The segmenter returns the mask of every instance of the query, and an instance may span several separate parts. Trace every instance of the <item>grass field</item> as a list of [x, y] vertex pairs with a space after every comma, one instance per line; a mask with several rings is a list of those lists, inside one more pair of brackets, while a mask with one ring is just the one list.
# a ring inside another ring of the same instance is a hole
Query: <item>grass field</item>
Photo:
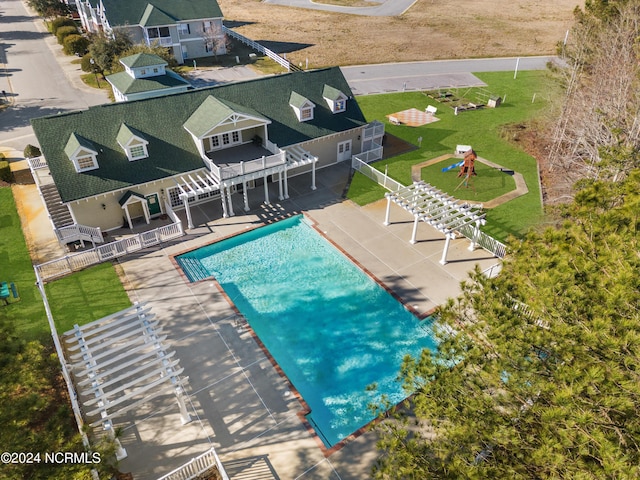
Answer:
[[[536, 160], [502, 137], [501, 132], [502, 125], [524, 122], [545, 116], [559, 91], [553, 79], [544, 71], [520, 72], [515, 80], [512, 72], [479, 73], [475, 74], [489, 86], [482, 90], [466, 89], [455, 93], [466, 98], [475, 99], [476, 93], [488, 91], [505, 99], [500, 107], [495, 109], [488, 108], [464, 112], [454, 116], [454, 110], [443, 104], [438, 103], [421, 92], [404, 93], [359, 97], [358, 101], [368, 121], [377, 119], [386, 123], [386, 131], [417, 146], [418, 138], [422, 137], [421, 147], [411, 152], [373, 164], [382, 171], [388, 166], [388, 174], [405, 185], [411, 183], [411, 167], [444, 154], [453, 154], [457, 144], [471, 145], [479, 156], [522, 174], [530, 193], [487, 211], [487, 224], [483, 230], [498, 239], [504, 240], [510, 235], [520, 236], [542, 219], [542, 208], [538, 173]], [[423, 110], [430, 104], [438, 107], [437, 117], [439, 121], [419, 127], [398, 126], [388, 123], [386, 115], [413, 107]], [[385, 195], [382, 187], [371, 188], [372, 182], [361, 175], [355, 175], [348, 196], [359, 204], [368, 203]]]
[[[383, 17], [356, 15], [278, 5], [257, 0], [218, 0], [226, 22], [234, 22], [234, 30], [269, 47], [275, 43], [277, 53], [286, 53], [288, 58], [296, 64], [309, 62], [310, 68], [338, 65], [351, 65], [440, 59], [543, 55], [556, 54], [556, 44], [563, 40], [573, 20], [574, 7], [584, 5], [584, 0], [539, 0], [532, 2], [501, 0], [488, 1], [466, 0], [417, 0], [404, 14], [394, 17]], [[346, 5], [361, 5], [360, 0], [321, 0], [328, 3]]]
[[421, 169], [421, 179], [459, 199], [481, 202], [485, 202], [498, 197], [516, 188], [513, 177], [497, 169], [480, 162], [475, 162], [475, 167], [476, 176], [471, 176], [466, 185], [466, 176], [458, 177], [460, 168], [455, 168], [443, 173], [441, 169], [458, 162], [460, 159], [449, 159]]

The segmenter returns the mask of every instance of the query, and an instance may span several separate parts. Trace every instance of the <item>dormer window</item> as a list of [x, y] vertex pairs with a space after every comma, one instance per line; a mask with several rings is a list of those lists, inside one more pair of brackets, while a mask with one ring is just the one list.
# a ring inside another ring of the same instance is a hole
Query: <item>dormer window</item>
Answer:
[[147, 148], [148, 142], [144, 137], [142, 133], [123, 123], [120, 128], [117, 138], [118, 144], [122, 147], [130, 161], [133, 161], [149, 157]]
[[65, 152], [74, 165], [76, 172], [81, 173], [87, 171], [93, 170], [98, 168], [97, 155], [98, 154], [97, 150], [92, 143], [83, 137], [74, 133], [72, 133], [65, 147]]
[[335, 88], [325, 84], [323, 91], [323, 97], [327, 103], [333, 114], [343, 112], [346, 110], [346, 104], [348, 97], [343, 93], [339, 90]]
[[81, 172], [91, 170], [98, 168], [97, 160], [95, 155], [97, 154], [89, 153], [82, 156], [75, 156], [76, 171]]
[[314, 112], [315, 104], [306, 98], [296, 92], [292, 92], [290, 98], [289, 102], [295, 113], [299, 121], [302, 122], [313, 120], [314, 116]]

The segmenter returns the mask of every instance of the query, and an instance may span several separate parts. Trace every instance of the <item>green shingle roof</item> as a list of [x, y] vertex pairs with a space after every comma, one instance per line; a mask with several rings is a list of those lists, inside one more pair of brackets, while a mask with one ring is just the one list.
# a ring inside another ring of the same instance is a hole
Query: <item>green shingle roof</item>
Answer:
[[[142, 24], [143, 18], [147, 27], [152, 26], [170, 25], [176, 23], [176, 20], [193, 20], [215, 18], [222, 18], [222, 13], [219, 6], [215, 0], [103, 0], [107, 19], [111, 27]], [[154, 7], [149, 10], [149, 6]]]
[[166, 70], [164, 75], [157, 75], [152, 77], [140, 78], [134, 78], [124, 71], [109, 75], [106, 78], [114, 87], [124, 94], [132, 94], [160, 90], [182, 86], [190, 86], [189, 82], [170, 70]]
[[230, 116], [235, 113], [261, 119], [268, 121], [268, 119], [252, 109], [238, 105], [228, 101], [220, 100], [211, 95], [204, 100], [204, 101], [187, 120], [184, 125], [187, 130], [194, 135], [199, 138], [208, 132], [214, 127]]
[[156, 66], [165, 66], [169, 64], [161, 57], [157, 55], [146, 53], [138, 53], [120, 59], [120, 63], [130, 68], [136, 68]]
[[127, 202], [131, 197], [135, 197], [142, 200], [146, 200], [144, 196], [136, 192], [130, 191], [132, 190], [127, 190], [125, 193], [118, 201], [121, 206], [125, 205]]
[[[246, 109], [250, 109], [271, 120], [268, 129], [269, 140], [282, 147], [296, 144], [358, 127], [367, 123], [355, 99], [349, 101], [345, 112], [333, 115], [322, 96], [324, 85], [330, 85], [351, 97], [352, 92], [338, 67], [313, 71], [300, 72], [260, 78], [160, 97], [91, 107], [87, 110], [33, 119], [31, 123], [64, 203], [116, 190], [122, 190], [144, 183], [203, 168], [204, 165], [191, 135], [183, 126], [210, 95], [229, 105], [241, 105]], [[72, 134], [83, 137], [96, 147], [99, 168], [78, 174], [65, 153], [65, 145]], [[140, 132], [148, 142], [148, 157], [131, 163], [116, 140], [122, 123]], [[313, 120], [300, 123], [288, 102], [293, 90], [316, 104]]]

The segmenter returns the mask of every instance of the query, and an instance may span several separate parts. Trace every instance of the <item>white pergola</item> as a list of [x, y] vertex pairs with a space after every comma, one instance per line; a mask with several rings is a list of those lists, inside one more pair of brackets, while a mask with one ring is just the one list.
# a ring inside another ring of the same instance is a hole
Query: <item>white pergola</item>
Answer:
[[456, 232], [467, 225], [474, 224], [474, 231], [469, 248], [470, 252], [475, 249], [480, 230], [480, 226], [486, 224], [485, 215], [482, 211], [482, 205], [471, 205], [460, 201], [425, 182], [421, 181], [385, 194], [387, 201], [387, 205], [384, 224], [390, 225], [390, 209], [392, 202], [414, 215], [414, 221], [412, 235], [410, 242], [415, 245], [418, 225], [420, 221], [427, 223], [445, 235], [446, 240], [440, 263], [444, 266], [447, 262], [446, 258], [451, 239], [455, 238]]
[[188, 228], [194, 228], [190, 210], [189, 199], [206, 193], [219, 192], [222, 204], [224, 217], [235, 216], [231, 196], [237, 185], [243, 185], [244, 210], [249, 212], [248, 183], [257, 179], [263, 179], [264, 191], [264, 204], [270, 205], [268, 181], [268, 175], [277, 175], [278, 181], [278, 200], [289, 199], [287, 170], [306, 165], [311, 165], [312, 178], [311, 183], [311, 189], [316, 190], [316, 164], [319, 159], [299, 146], [291, 146], [278, 154], [222, 167], [217, 166], [210, 159], [205, 159], [205, 163], [209, 168], [181, 176], [175, 180], [177, 186], [184, 205], [187, 218]]
[[[65, 343], [78, 395], [87, 419], [99, 417], [91, 423], [92, 428], [100, 425], [114, 439], [113, 419], [159, 396], [172, 391], [176, 396], [183, 425], [191, 421], [184, 399], [184, 388], [187, 378], [179, 376], [184, 372], [175, 358], [175, 351], [168, 351], [164, 343], [168, 336], [162, 334], [162, 328], [149, 307], [136, 303], [132, 307], [82, 326], [75, 325], [73, 329], [64, 334]], [[117, 459], [126, 458], [126, 452], [115, 438], [118, 448]]]

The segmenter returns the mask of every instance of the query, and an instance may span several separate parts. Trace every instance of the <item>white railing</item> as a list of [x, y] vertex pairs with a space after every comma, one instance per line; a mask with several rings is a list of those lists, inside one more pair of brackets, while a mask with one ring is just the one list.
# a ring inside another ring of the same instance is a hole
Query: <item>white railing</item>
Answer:
[[367, 126], [363, 131], [363, 139], [366, 140], [371, 138], [375, 138], [383, 136], [385, 127], [384, 124], [380, 123], [373, 122]]
[[120, 240], [102, 245], [85, 251], [67, 255], [61, 258], [40, 264], [35, 266], [36, 270], [43, 281], [48, 281], [83, 269], [89, 266], [108, 261], [159, 243], [182, 236], [184, 234], [181, 221]]
[[502, 269], [502, 263], [497, 263], [482, 271], [482, 274], [488, 278], [494, 278], [498, 276]]
[[[481, 231], [480, 231], [476, 241], [477, 245], [501, 259], [506, 256], [506, 246], [502, 243], [492, 237]], [[475, 228], [473, 225], [466, 225], [457, 230], [467, 238], [473, 240]]]
[[38, 156], [40, 157], [27, 158], [27, 161], [29, 166], [32, 171], [48, 167], [48, 165], [44, 156]]
[[352, 156], [352, 168], [361, 173], [385, 188], [390, 191], [399, 190], [405, 186], [393, 179], [386, 174], [377, 170], [359, 158], [362, 154]]
[[191, 480], [205, 472], [213, 467], [216, 467], [222, 480], [229, 480], [228, 476], [222, 465], [222, 464], [213, 447], [211, 449], [199, 456], [194, 458], [182, 466], [159, 478], [158, 480]]
[[89, 241], [93, 243], [105, 243], [100, 228], [76, 224], [73, 225], [62, 227], [58, 229], [54, 229], [59, 241], [64, 244], [80, 241]]
[[372, 149], [365, 152], [360, 152], [362, 153], [355, 155], [358, 159], [368, 164], [369, 163], [382, 159], [383, 155], [383, 147], [379, 145], [375, 144]]
[[286, 59], [280, 56], [276, 53], [260, 44], [224, 26], [222, 28], [224, 33], [234, 38], [255, 50], [267, 56], [285, 68], [289, 71], [294, 70], [300, 70], [293, 65]]
[[212, 173], [214, 178], [219, 181], [229, 180], [247, 174], [263, 171], [275, 166], [285, 164], [285, 153], [283, 151], [277, 154], [269, 156], [264, 156], [261, 158], [236, 164], [230, 166], [220, 167], [216, 165], [210, 160], [205, 160], [205, 163]]
[[[36, 279], [36, 285], [41, 295], [53, 340], [54, 345], [60, 364], [62, 373], [66, 386], [73, 412], [83, 445], [87, 451], [91, 450], [90, 442], [84, 427], [84, 422], [81, 409], [78, 400], [78, 396], [71, 378], [65, 358], [63, 349], [57, 331], [43, 283], [43, 281], [39, 274], [37, 267], [34, 267]], [[92, 478], [98, 478], [98, 472], [92, 469]]]

